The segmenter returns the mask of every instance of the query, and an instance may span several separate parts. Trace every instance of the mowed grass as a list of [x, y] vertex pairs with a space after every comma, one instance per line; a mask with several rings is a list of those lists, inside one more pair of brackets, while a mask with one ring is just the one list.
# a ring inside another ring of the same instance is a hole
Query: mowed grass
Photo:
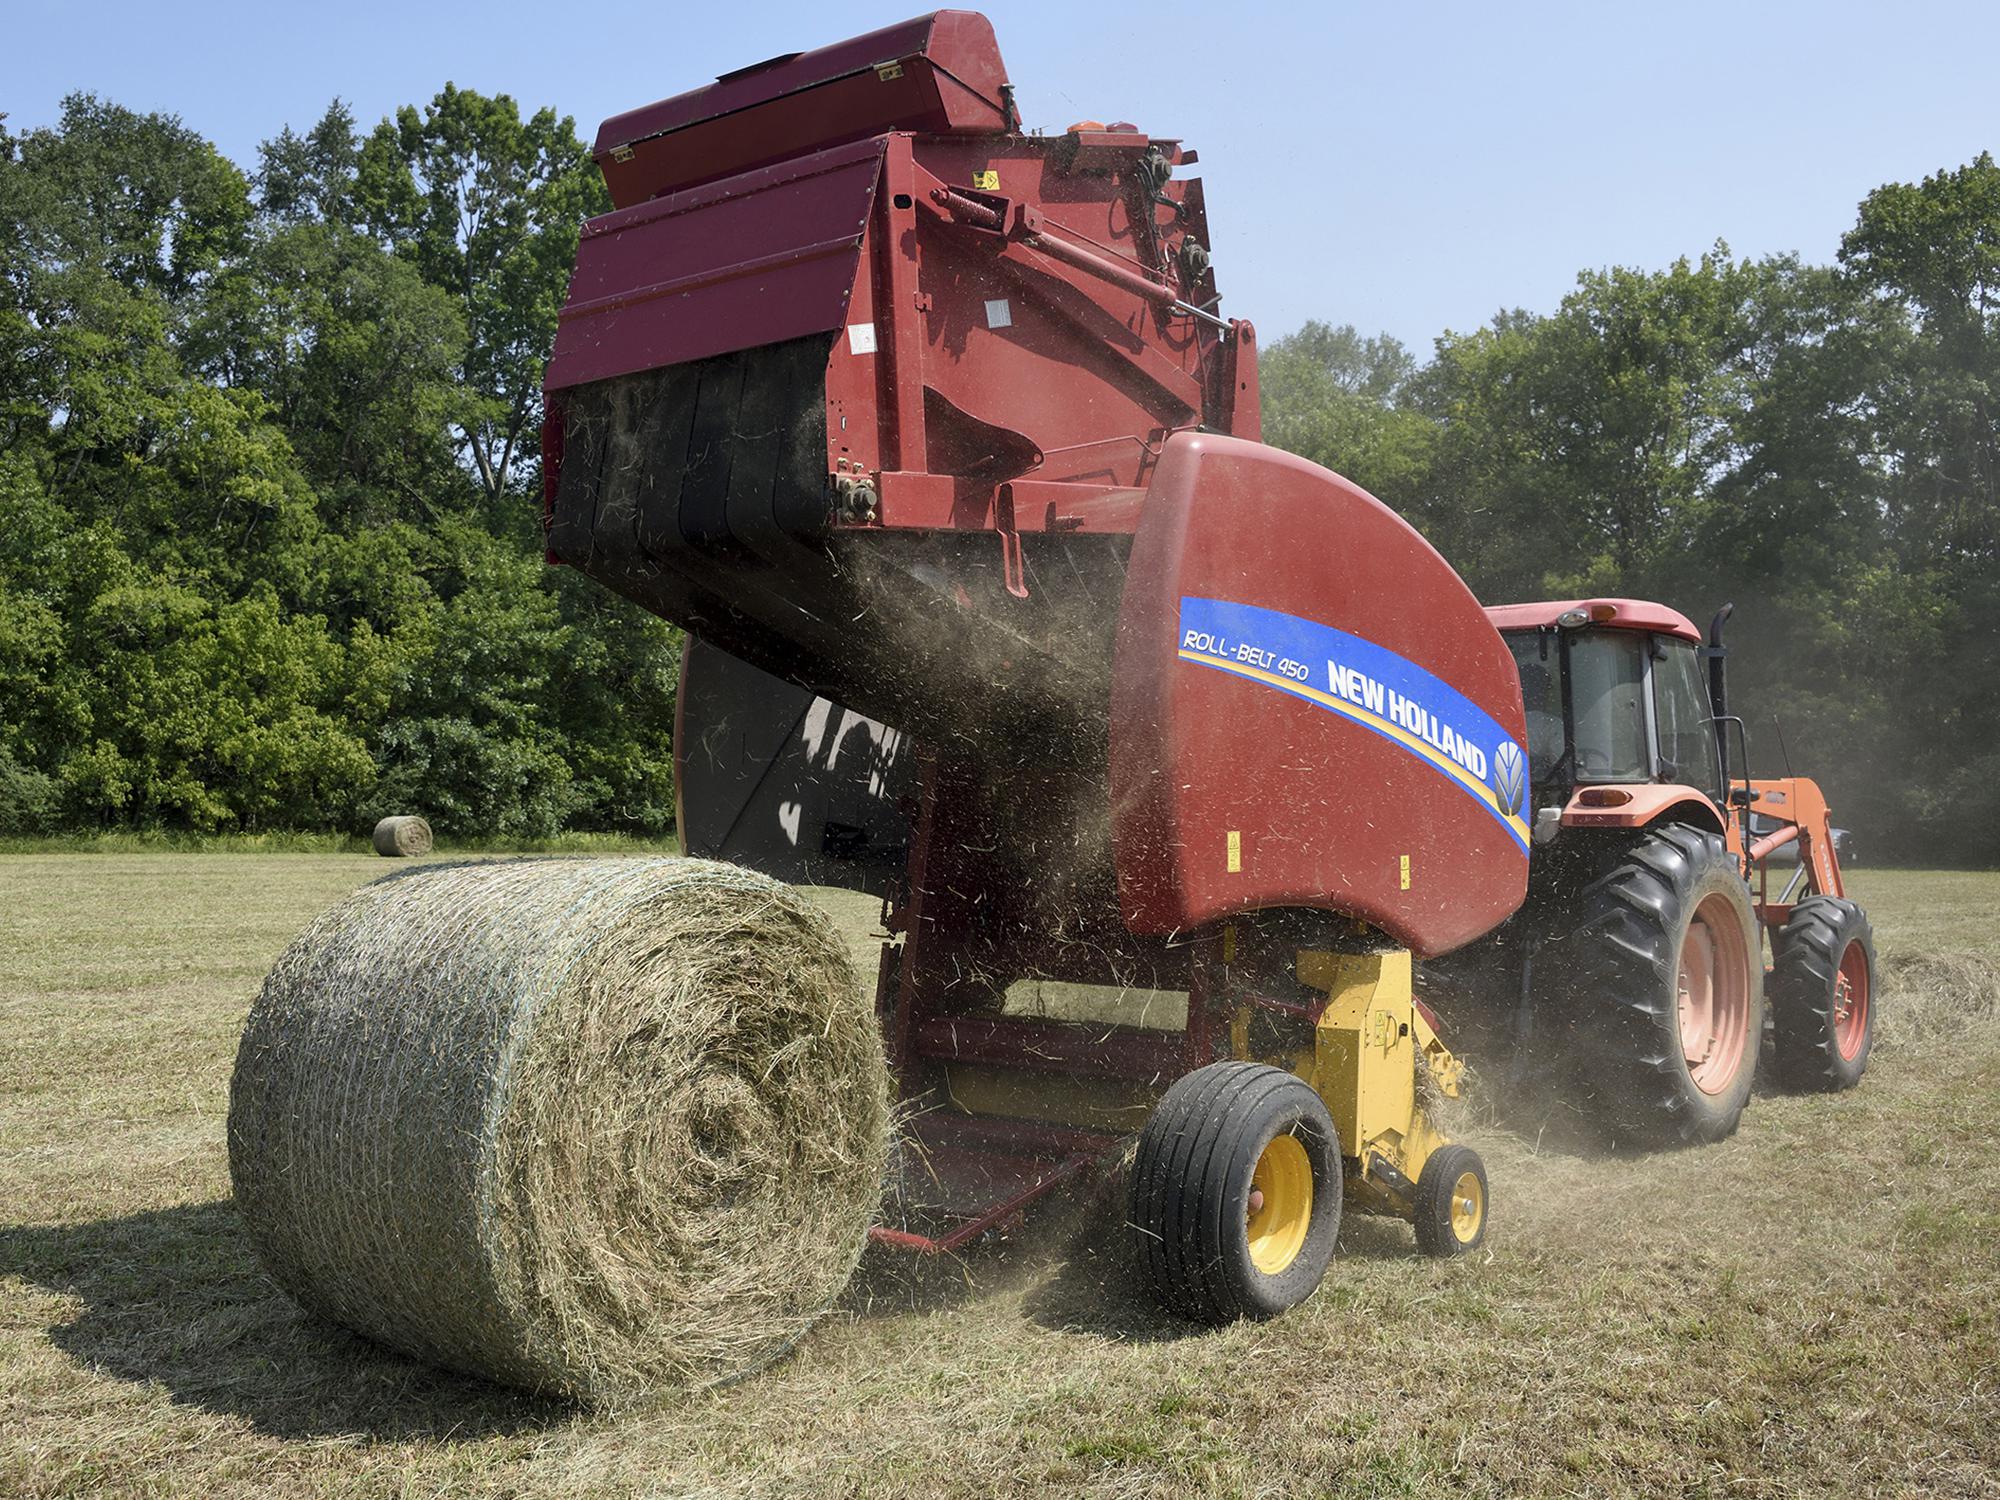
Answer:
[[[1421, 1260], [1400, 1224], [1353, 1220], [1322, 1293], [1278, 1322], [1201, 1331], [1155, 1314], [1127, 1281], [1114, 1214], [1085, 1205], [1032, 1220], [1023, 1235], [917, 1277], [897, 1262], [871, 1263], [845, 1305], [789, 1361], [741, 1385], [616, 1418], [581, 1415], [418, 1366], [305, 1317], [259, 1273], [230, 1204], [224, 1138], [228, 1075], [242, 1018], [265, 966], [311, 914], [386, 867], [372, 857], [335, 854], [49, 854], [0, 859], [0, 1494], [633, 1494], [664, 1495], [1331, 1494], [2000, 1495], [2000, 1032], [1990, 990], [1884, 995], [1885, 1038], [1863, 1088], [1838, 1098], [1759, 1097], [1735, 1140], [1700, 1151], [1631, 1159], [1581, 1157], [1496, 1126], [1474, 1135], [1492, 1168], [1495, 1224], [1487, 1252], [1465, 1264]], [[1853, 880], [1887, 951], [1961, 954], [1956, 974], [2000, 974], [2000, 876], [1861, 870]], [[869, 968], [870, 902], [835, 903]]]

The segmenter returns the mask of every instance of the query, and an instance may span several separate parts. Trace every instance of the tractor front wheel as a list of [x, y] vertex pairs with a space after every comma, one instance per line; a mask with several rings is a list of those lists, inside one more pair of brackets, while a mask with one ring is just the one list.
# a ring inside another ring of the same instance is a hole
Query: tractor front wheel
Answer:
[[1677, 824], [1651, 829], [1614, 867], [1583, 890], [1578, 919], [1557, 950], [1543, 953], [1560, 988], [1574, 1082], [1596, 1124], [1614, 1143], [1659, 1146], [1716, 1141], [1735, 1132], [1750, 1095], [1764, 1025], [1765, 1003], [1759, 934], [1750, 893], [1721, 834]]
[[1140, 1262], [1160, 1301], [1171, 1310], [1204, 1323], [1270, 1317], [1304, 1300], [1317, 1288], [1333, 1251], [1341, 1217], [1343, 1184], [1339, 1137], [1323, 1102], [1305, 1081], [1279, 1068], [1241, 1061], [1221, 1061], [1193, 1071], [1168, 1089], [1142, 1132], [1131, 1176], [1130, 1219]]
[[1838, 1091], [1856, 1086], [1865, 1071], [1873, 1041], [1875, 961], [1872, 927], [1864, 909], [1849, 900], [1811, 895], [1798, 903], [1776, 936], [1774, 962], [1769, 982], [1773, 1018], [1774, 1064], [1781, 1083], [1799, 1091]]

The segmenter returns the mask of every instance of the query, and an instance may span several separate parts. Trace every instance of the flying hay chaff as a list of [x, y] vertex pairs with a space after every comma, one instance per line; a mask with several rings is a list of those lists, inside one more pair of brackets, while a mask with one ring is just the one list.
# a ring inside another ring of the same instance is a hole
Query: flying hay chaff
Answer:
[[609, 1405], [740, 1376], [788, 1349], [848, 1282], [879, 1201], [888, 1134], [887, 1076], [877, 1026], [829, 919], [788, 887], [738, 868], [691, 859], [513, 861], [424, 867], [370, 884], [321, 917], [279, 958], [249, 1016], [232, 1083], [228, 1143], [237, 1202], [269, 1270], [306, 1307], [417, 1358], [507, 1383]]

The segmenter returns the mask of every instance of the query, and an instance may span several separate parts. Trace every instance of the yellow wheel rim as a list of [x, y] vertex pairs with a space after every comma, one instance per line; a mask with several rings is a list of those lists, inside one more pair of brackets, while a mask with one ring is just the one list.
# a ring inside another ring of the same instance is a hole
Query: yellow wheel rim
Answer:
[[1459, 1177], [1453, 1187], [1451, 1202], [1451, 1225], [1454, 1236], [1461, 1243], [1468, 1244], [1475, 1239], [1483, 1222], [1485, 1191], [1476, 1173], [1468, 1171]]
[[1304, 1244], [1313, 1213], [1313, 1177], [1310, 1159], [1303, 1145], [1292, 1135], [1278, 1135], [1265, 1147], [1254, 1169], [1251, 1186], [1254, 1208], [1246, 1220], [1251, 1261], [1259, 1272], [1274, 1275], [1285, 1270], [1297, 1257]]

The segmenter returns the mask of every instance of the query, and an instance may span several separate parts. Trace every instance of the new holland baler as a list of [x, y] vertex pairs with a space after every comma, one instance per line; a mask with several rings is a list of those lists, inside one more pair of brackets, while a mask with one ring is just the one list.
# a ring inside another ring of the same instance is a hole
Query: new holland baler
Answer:
[[900, 1181], [877, 1240], [933, 1253], [966, 1244], [1142, 1132], [1129, 1190], [1138, 1253], [1166, 1301], [1202, 1317], [1273, 1312], [1311, 1292], [1331, 1252], [1342, 1206], [1410, 1218], [1427, 1248], [1453, 1254], [1485, 1235], [1486, 1177], [1473, 1153], [1442, 1141], [1421, 1102], [1455, 1086], [1456, 1067], [1410, 988], [1410, 964], [1486, 934], [1522, 903], [1528, 866], [1521, 689], [1512, 656], [1459, 577], [1407, 523], [1338, 475], [1260, 444], [1254, 330], [1222, 315], [1194, 151], [1121, 122], [1024, 133], [990, 25], [977, 14], [948, 11], [743, 70], [605, 123], [594, 149], [616, 207], [586, 226], [546, 385], [545, 496], [549, 554], [688, 629], [678, 750], [689, 849], [884, 898], [878, 1014], [909, 1122]]

